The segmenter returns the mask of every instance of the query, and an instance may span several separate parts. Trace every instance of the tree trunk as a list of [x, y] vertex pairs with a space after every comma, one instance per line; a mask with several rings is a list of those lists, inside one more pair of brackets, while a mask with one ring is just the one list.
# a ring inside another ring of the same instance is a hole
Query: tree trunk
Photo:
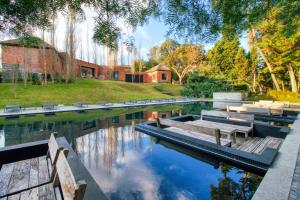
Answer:
[[270, 73], [271, 73], [271, 77], [277, 91], [278, 91], [282, 90], [280, 88], [280, 86], [276, 77], [274, 73], [273, 74], [273, 69], [271, 64], [267, 58], [262, 50], [258, 47], [257, 48], [258, 50], [266, 64], [268, 68]]
[[296, 92], [297, 93], [298, 91], [296, 78], [292, 67], [291, 64], [288, 64], [288, 70], [290, 78], [291, 85], [292, 89], [292, 92]]
[[179, 84], [182, 85], [182, 81], [183, 77], [181, 76], [179, 76]]
[[253, 69], [253, 77], [252, 90], [255, 94], [256, 91], [256, 69]]
[[75, 25], [76, 15], [75, 11], [69, 8], [68, 19], [68, 29], [66, 43], [66, 53], [67, 51], [66, 60], [66, 83], [70, 83], [69, 82], [73, 77], [73, 70], [75, 51], [75, 37], [74, 39]]
[[26, 50], [27, 51], [25, 47], [23, 45], [23, 55], [24, 59], [23, 57], [24, 61], [23, 59], [24, 63], [24, 81], [23, 79], [24, 83], [24, 86], [27, 87], [27, 56], [28, 58], [27, 54]]
[[47, 84], [47, 75], [46, 60], [46, 54], [45, 39], [45, 30], [44, 27], [42, 33], [43, 43], [43, 47], [42, 45], [43, 49], [43, 60], [44, 76], [44, 83]]
[[[52, 52], [52, 56], [51, 69], [50, 75], [51, 73], [51, 80], [53, 84], [55, 82], [54, 78], [56, 69], [54, 68], [59, 67], [55, 65], [57, 64], [56, 61], [57, 59], [56, 52], [53, 48]], [[54, 49], [55, 45], [55, 16], [53, 12], [52, 16], [52, 20], [51, 35], [51, 44]]]
[[[250, 52], [250, 58], [252, 58], [251, 61], [253, 61], [253, 55], [254, 51], [256, 51], [254, 47], [255, 41], [255, 30], [252, 28], [251, 27], [248, 31], [248, 44]], [[251, 63], [253, 79], [252, 86], [252, 90], [255, 94], [256, 90], [256, 66], [253, 65], [253, 63]]]
[[[277, 91], [279, 91], [281, 90], [277, 79], [274, 73], [273, 72], [272, 66], [268, 59], [267, 58], [262, 50], [256, 45], [259, 53], [262, 57], [268, 68], [270, 73], [271, 73], [271, 77]], [[255, 42], [256, 44], [256, 32], [254, 28], [250, 28], [248, 33], [248, 37], [249, 43], [248, 43], [250, 48], [252, 47], [253, 49]]]

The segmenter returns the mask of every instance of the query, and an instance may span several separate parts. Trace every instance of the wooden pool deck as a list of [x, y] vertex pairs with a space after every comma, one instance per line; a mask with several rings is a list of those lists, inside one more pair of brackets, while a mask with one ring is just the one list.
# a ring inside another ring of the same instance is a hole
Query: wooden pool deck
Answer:
[[[208, 126], [199, 126], [189, 123], [200, 119], [200, 116], [194, 115], [186, 115], [164, 119], [160, 118], [155, 122], [147, 122], [136, 125], [136, 130], [175, 144], [181, 145], [187, 148], [200, 152], [205, 153], [219, 159], [244, 168], [248, 170], [253, 170], [257, 173], [263, 174], [268, 170], [277, 154], [284, 137], [288, 134], [289, 128], [262, 123], [254, 122], [253, 131], [254, 131], [252, 136], [252, 130], [247, 139], [245, 137], [246, 135], [235, 129], [233, 132], [224, 126], [218, 126], [218, 128], [211, 128], [211, 124]], [[233, 125], [240, 126], [248, 126], [246, 130], [249, 130], [249, 122], [236, 121], [227, 119], [211, 118], [209, 123], [215, 122]]]
[[[49, 140], [34, 142], [1, 148], [0, 149], [0, 200], [9, 200], [18, 199], [16, 200], [39, 199], [49, 200], [58, 199], [63, 195], [65, 200], [68, 193], [65, 197], [66, 192], [72, 191], [73, 186], [76, 181], [76, 187], [80, 187], [78, 183], [85, 183], [86, 186], [83, 198], [75, 198], [73, 199], [88, 200], [93, 200], [97, 197], [96, 199], [106, 200], [107, 199], [104, 193], [100, 188], [91, 175], [82, 163], [79, 158], [65, 138], [57, 138], [57, 143], [59, 147], [56, 151], [61, 153], [55, 160], [50, 161], [51, 153], [49, 151], [50, 157], [48, 155]], [[66, 187], [66, 178], [68, 178], [68, 173], [65, 172], [72, 172], [72, 176]], [[63, 152], [58, 149], [63, 149], [63, 151], [68, 150], [68, 155], [62, 160]], [[61, 183], [60, 189], [56, 186], [57, 182]], [[65, 161], [67, 168], [62, 165], [62, 161]], [[55, 166], [52, 166], [49, 162], [54, 163], [55, 161]], [[57, 176], [59, 176], [59, 180], [55, 180]], [[69, 170], [59, 170], [64, 168]], [[75, 197], [77, 194], [77, 188], [76, 190]], [[60, 175], [65, 174], [64, 177]]]
[[[34, 107], [23, 109], [19, 112], [5, 112], [5, 109], [0, 109], [0, 117], [14, 117], [24, 115], [48, 114], [53, 114], [63, 112], [79, 112], [91, 110], [111, 109], [120, 108], [132, 108], [137, 107], [156, 106], [169, 105], [184, 104], [188, 104], [204, 102], [212, 102], [215, 100], [209, 99], [175, 99], [172, 101], [165, 101], [152, 99], [148, 102], [137, 101], [137, 103], [132, 103], [128, 104], [124, 103], [112, 103], [108, 105], [88, 105], [84, 107], [68, 106], [55, 106], [55, 108], [51, 110], [46, 110], [41, 107]], [[248, 102], [249, 104], [249, 101], [232, 101], [224, 100], [220, 102], [226, 102], [243, 103]]]
[[238, 149], [239, 150], [257, 154], [261, 155], [266, 148], [278, 149], [278, 148], [283, 141], [283, 140], [284, 139], [267, 136], [266, 138], [252, 137], [248, 138], [247, 141], [242, 142], [244, 143], [237, 143], [232, 145], [232, 148]]

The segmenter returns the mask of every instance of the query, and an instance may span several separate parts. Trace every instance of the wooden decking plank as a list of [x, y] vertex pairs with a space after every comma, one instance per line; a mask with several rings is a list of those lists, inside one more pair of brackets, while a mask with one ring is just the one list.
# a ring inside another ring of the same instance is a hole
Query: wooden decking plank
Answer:
[[256, 149], [255, 149], [254, 153], [258, 154], [262, 154], [262, 153], [266, 148], [271, 138], [272, 137], [267, 137], [263, 140], [265, 141]]
[[39, 200], [39, 189], [37, 188], [33, 188], [33, 189], [25, 191], [21, 193], [20, 200]]
[[60, 187], [55, 187], [54, 190], [55, 195], [56, 199], [57, 200], [63, 200], [61, 192], [59, 188]]
[[255, 147], [260, 140], [260, 138], [254, 137], [253, 138], [249, 138], [247, 141], [240, 145], [238, 149], [243, 151], [247, 151], [247, 152], [251, 151], [251, 149]]
[[229, 134], [235, 131], [235, 129], [230, 127], [222, 126], [218, 125], [220, 124], [211, 123], [208, 121], [198, 120], [194, 120], [196, 121], [191, 121], [185, 122], [185, 123], [193, 125], [202, 126], [214, 129], [220, 129], [221, 133], [225, 134]]
[[249, 146], [246, 151], [252, 153], [253, 153], [256, 148], [261, 145], [262, 142], [263, 144], [264, 139], [262, 138], [257, 139], [254, 143], [253, 141], [252, 145]]
[[8, 197], [7, 200], [19, 200], [20, 198], [20, 193], [13, 195]]
[[42, 200], [51, 200], [55, 199], [54, 189], [52, 183], [51, 183], [49, 184], [48, 184], [41, 186], [37, 189], [39, 189], [39, 199]]
[[256, 138], [249, 138], [246, 142], [242, 143], [238, 148], [239, 150], [243, 150], [247, 148], [247, 144], [248, 146], [252, 141], [253, 140]]
[[277, 149], [283, 140], [284, 139], [279, 138], [271, 137], [270, 142], [269, 140], [268, 147], [270, 148]]
[[[203, 140], [208, 142], [215, 143], [216, 143], [216, 138], [213, 136], [202, 133], [196, 132], [188, 131], [178, 128], [173, 127], [169, 127], [164, 129], [167, 130], [174, 132], [191, 137], [192, 137]], [[231, 141], [227, 139], [221, 138], [221, 145], [226, 146], [230, 146], [231, 142]]]
[[28, 188], [29, 180], [30, 164], [30, 160], [23, 160], [25, 161], [20, 161], [15, 163], [15, 165], [11, 178], [8, 189], [8, 193], [16, 192], [24, 189]]
[[38, 174], [39, 166], [39, 158], [34, 158], [30, 160], [30, 172], [29, 187], [37, 186], [39, 183], [39, 172]]
[[39, 184], [43, 184], [44, 183], [49, 182], [49, 176], [48, 167], [47, 163], [46, 156], [42, 156], [44, 157], [39, 157]]
[[7, 192], [11, 176], [13, 171], [14, 165], [14, 163], [10, 163], [12, 164], [6, 164], [2, 166], [0, 173], [0, 196], [3, 196], [7, 194]]
[[52, 169], [53, 171], [52, 167], [52, 163], [50, 158], [47, 159], [48, 171], [51, 178]]
[[263, 138], [257, 138], [259, 137], [250, 138], [245, 142], [241, 144], [235, 144], [231, 147], [242, 151], [250, 152], [251, 153], [260, 154], [268, 147], [276, 149], [278, 148], [282, 141], [282, 139], [268, 136], [269, 137]]

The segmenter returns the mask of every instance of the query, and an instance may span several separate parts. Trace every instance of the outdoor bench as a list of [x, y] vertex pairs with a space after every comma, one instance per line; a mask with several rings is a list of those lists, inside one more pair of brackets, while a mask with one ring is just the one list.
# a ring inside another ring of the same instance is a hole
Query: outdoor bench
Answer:
[[42, 105], [42, 107], [45, 111], [46, 110], [54, 110], [55, 106], [53, 103], [49, 102], [45, 103]]
[[81, 108], [88, 107], [88, 104], [83, 102], [76, 102], [72, 104], [74, 105], [73, 106]]
[[13, 105], [7, 105], [4, 110], [4, 112], [20, 112], [21, 110], [21, 106], [17, 104]]
[[48, 143], [49, 150], [46, 156], [20, 161], [3, 165], [0, 174], [0, 200], [13, 199], [43, 199], [48, 200], [57, 199], [63, 199], [67, 200], [75, 199], [79, 200], [83, 199], [86, 186], [85, 181], [75, 181], [74, 175], [70, 167], [66, 158], [68, 150], [59, 146], [53, 134], [52, 133]]

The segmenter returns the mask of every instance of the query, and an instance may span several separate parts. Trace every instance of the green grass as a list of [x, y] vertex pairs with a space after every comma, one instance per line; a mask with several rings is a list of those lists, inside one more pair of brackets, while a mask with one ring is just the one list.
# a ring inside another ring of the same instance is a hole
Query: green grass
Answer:
[[280, 91], [270, 90], [264, 95], [260, 95], [252, 97], [249, 98], [249, 100], [257, 101], [260, 100], [266, 100], [283, 101], [296, 102], [300, 102], [300, 94], [295, 93], [288, 91]]
[[94, 103], [99, 100], [114, 102], [125, 100], [132, 100], [154, 98], [165, 98], [173, 96], [180, 96], [181, 86], [169, 84], [149, 84], [129, 83], [117, 81], [86, 79], [82, 79], [70, 84], [50, 84], [42, 86], [40, 85], [29, 85], [26, 87], [22, 84], [17, 85], [16, 94], [16, 98], [15, 98], [12, 84], [4, 83], [0, 84], [0, 107], [4, 107], [6, 105], [15, 103], [20, 104], [24, 104], [32, 106], [39, 106], [44, 102], [52, 102], [56, 104], [60, 104], [69, 105], [75, 102], [81, 101], [89, 103]]

